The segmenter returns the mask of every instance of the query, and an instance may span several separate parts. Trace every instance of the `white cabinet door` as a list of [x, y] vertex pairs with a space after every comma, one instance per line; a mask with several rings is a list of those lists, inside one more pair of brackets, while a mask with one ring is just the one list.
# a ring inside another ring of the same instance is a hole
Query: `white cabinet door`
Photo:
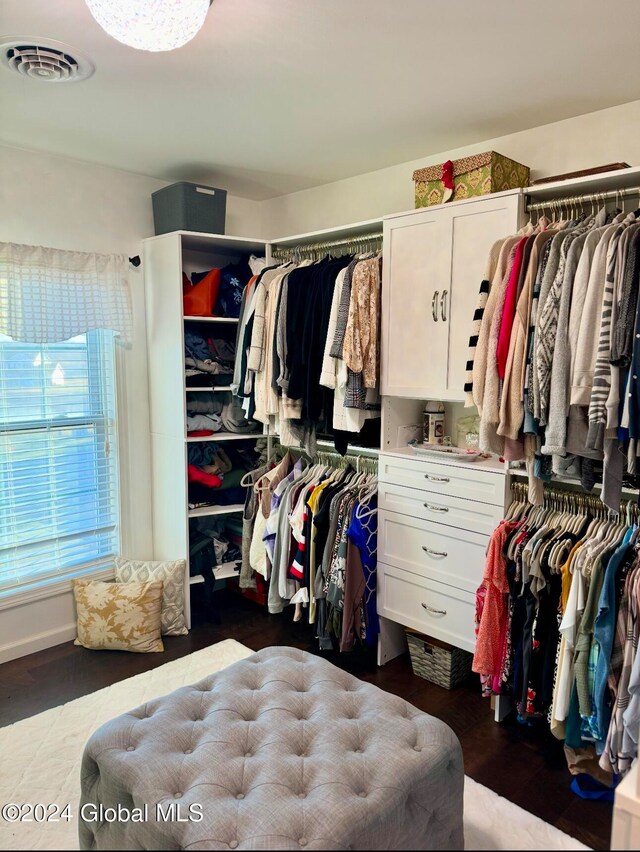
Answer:
[[479, 289], [491, 245], [498, 239], [515, 232], [519, 225], [522, 195], [514, 192], [399, 215], [385, 220], [382, 308], [382, 394], [423, 399], [463, 400], [469, 336]]
[[382, 335], [382, 394], [417, 398], [438, 397], [440, 392], [446, 390], [448, 333], [447, 324], [441, 318], [440, 294], [449, 286], [450, 268], [450, 220], [439, 212], [421, 211], [417, 213], [386, 220], [384, 224], [385, 253], [383, 266]]
[[498, 239], [515, 232], [519, 226], [520, 194], [495, 197], [487, 196], [477, 201], [448, 208], [452, 236], [450, 292], [446, 294], [444, 308], [449, 332], [446, 389], [445, 399], [464, 399], [464, 388], [469, 338], [479, 287], [484, 274], [486, 261], [492, 244]]

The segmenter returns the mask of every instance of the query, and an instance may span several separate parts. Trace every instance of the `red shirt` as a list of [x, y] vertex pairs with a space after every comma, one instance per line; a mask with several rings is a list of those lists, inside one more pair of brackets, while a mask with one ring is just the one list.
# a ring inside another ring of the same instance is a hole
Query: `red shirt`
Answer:
[[515, 314], [518, 283], [522, 266], [524, 247], [528, 237], [524, 237], [517, 245], [513, 264], [507, 286], [499, 333], [497, 348], [497, 362], [499, 379], [504, 380], [509, 349], [511, 333]]

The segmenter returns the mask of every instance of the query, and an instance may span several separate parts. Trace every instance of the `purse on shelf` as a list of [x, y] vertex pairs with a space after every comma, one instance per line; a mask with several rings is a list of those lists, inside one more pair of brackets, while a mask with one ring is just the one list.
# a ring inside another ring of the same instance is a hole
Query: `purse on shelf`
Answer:
[[183, 285], [183, 310], [185, 316], [213, 316], [213, 311], [218, 295], [220, 284], [220, 269], [212, 269], [196, 284], [187, 289]]

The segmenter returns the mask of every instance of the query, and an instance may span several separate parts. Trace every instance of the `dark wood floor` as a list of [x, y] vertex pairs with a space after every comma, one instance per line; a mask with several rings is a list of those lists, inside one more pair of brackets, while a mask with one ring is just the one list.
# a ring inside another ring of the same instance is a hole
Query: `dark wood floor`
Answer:
[[[447, 722], [462, 742], [466, 774], [484, 785], [595, 849], [609, 849], [612, 808], [608, 803], [582, 801], [569, 788], [571, 778], [566, 767], [562, 747], [546, 730], [531, 730], [510, 719], [499, 725], [494, 722], [488, 702], [480, 697], [476, 678], [450, 692], [413, 675], [409, 657], [398, 658], [379, 670], [372, 655], [359, 651], [353, 655], [332, 655], [329, 659], [362, 679], [403, 697], [417, 707]], [[67, 643], [0, 666], [0, 726], [4, 726], [174, 659], [226, 638], [233, 638], [255, 650], [271, 645], [291, 645], [311, 651], [315, 650], [308, 625], [291, 622], [291, 612], [278, 616], [268, 616], [260, 607], [225, 591], [216, 595], [222, 616], [219, 624], [212, 624], [203, 612], [194, 611], [194, 628], [187, 637], [166, 638], [165, 653], [142, 655], [119, 652], [93, 652]]]

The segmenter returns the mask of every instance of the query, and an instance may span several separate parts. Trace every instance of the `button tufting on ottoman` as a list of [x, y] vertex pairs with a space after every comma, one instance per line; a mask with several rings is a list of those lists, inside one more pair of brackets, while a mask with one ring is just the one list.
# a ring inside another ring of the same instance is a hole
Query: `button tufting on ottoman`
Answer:
[[[463, 849], [463, 767], [460, 743], [447, 725], [374, 686], [362, 682], [320, 658], [290, 647], [270, 647], [201, 681], [146, 704], [103, 725], [90, 737], [84, 752], [81, 776], [80, 848], [84, 849], [332, 849]], [[145, 808], [145, 821], [93, 819], [107, 808]]]

